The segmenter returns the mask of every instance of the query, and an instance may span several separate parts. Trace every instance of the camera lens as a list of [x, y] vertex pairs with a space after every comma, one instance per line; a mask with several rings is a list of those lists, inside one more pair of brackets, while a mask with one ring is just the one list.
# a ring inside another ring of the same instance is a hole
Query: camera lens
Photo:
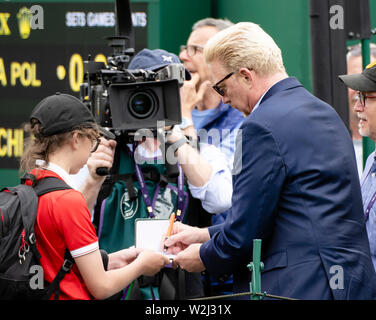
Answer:
[[131, 114], [135, 117], [139, 119], [144, 119], [151, 115], [153, 113], [155, 106], [154, 100], [151, 94], [147, 92], [134, 92], [136, 93], [132, 94], [129, 100], [129, 110]]

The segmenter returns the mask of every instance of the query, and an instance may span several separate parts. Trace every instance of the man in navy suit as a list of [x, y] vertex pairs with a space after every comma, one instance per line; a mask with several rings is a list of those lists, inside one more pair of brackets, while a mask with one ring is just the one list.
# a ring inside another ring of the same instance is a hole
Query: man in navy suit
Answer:
[[238, 137], [234, 163], [239, 173], [233, 176], [232, 212], [223, 224], [205, 229], [193, 228], [177, 223], [174, 227], [174, 235], [164, 242], [171, 252], [178, 253], [174, 262], [189, 271], [201, 271], [206, 269], [215, 274], [233, 272], [235, 292], [249, 291], [250, 273], [246, 266], [252, 259], [253, 239], [262, 239], [262, 260], [265, 266], [262, 275], [262, 290], [270, 294], [302, 299], [372, 299], [374, 295], [374, 274], [364, 222], [360, 186], [357, 173], [355, 155], [349, 133], [334, 109], [305, 90], [295, 77], [287, 77], [280, 50], [271, 37], [258, 26], [252, 23], [239, 23], [213, 36], [206, 45], [204, 54], [212, 75], [213, 87], [222, 97], [223, 102], [229, 104], [247, 115]]

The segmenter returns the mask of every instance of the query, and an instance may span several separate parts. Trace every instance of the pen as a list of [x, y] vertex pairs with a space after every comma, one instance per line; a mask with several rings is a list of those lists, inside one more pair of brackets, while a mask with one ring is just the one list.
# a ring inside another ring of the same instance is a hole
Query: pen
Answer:
[[[173, 226], [175, 219], [175, 213], [172, 213], [170, 216], [169, 222], [169, 226], [167, 232], [165, 240], [169, 238], [171, 235]], [[164, 244], [164, 250], [166, 251], [168, 249]]]

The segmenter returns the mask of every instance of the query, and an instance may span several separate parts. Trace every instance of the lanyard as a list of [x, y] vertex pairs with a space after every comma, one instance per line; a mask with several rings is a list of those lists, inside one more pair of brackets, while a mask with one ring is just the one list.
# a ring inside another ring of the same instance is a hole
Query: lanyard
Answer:
[[178, 200], [176, 216], [176, 220], [181, 221], [181, 214], [183, 210], [184, 204], [184, 174], [180, 165], [178, 165], [179, 172], [178, 181]]
[[370, 201], [365, 212], [365, 217], [366, 221], [367, 221], [369, 217], [369, 213], [376, 200], [376, 192], [375, 192]]
[[[146, 186], [145, 180], [142, 171], [140, 167], [136, 162], [134, 158], [134, 153], [137, 145], [134, 142], [133, 147], [133, 151], [131, 151], [127, 145], [127, 152], [132, 158], [134, 162], [137, 180], [138, 180], [143, 198], [147, 207], [147, 211], [150, 219], [155, 217], [154, 211], [156, 200], [159, 190], [159, 184], [155, 192], [154, 199], [152, 201]], [[176, 216], [176, 220], [181, 221], [181, 214], [183, 210], [184, 206], [184, 174], [182, 169], [180, 165], [178, 165], [179, 172], [178, 181], [178, 199]]]
[[150, 218], [154, 218], [155, 216], [153, 212], [154, 211], [153, 208], [150, 196], [146, 187], [146, 185], [145, 180], [140, 167], [139, 166], [136, 162], [134, 162], [135, 166], [136, 173], [137, 179], [139, 183], [143, 198], [147, 206], [147, 210]]
[[[376, 192], [375, 192], [372, 197], [365, 211], [365, 218], [366, 222], [368, 220], [370, 211], [374, 204], [376, 200]], [[366, 178], [369, 179], [369, 177], [375, 174], [376, 168], [376, 157], [372, 165], [370, 170], [369, 171], [369, 176]]]

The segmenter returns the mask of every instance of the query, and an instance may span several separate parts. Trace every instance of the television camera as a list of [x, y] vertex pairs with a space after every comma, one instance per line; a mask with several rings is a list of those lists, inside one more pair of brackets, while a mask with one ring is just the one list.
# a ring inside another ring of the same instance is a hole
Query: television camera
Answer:
[[109, 128], [114, 132], [126, 133], [129, 137], [138, 129], [148, 129], [153, 131], [157, 130], [157, 121], [164, 121], [166, 126], [171, 126], [181, 122], [180, 98], [179, 87], [183, 85], [185, 78], [185, 67], [181, 64], [172, 64], [158, 70], [130, 70], [126, 68], [135, 52], [131, 46], [133, 42], [131, 16], [129, 1], [117, 0], [115, 6], [117, 19], [116, 36], [108, 38], [110, 46], [113, 50], [113, 55], [107, 58], [107, 66], [102, 62], [90, 61], [90, 57], [84, 64], [84, 81], [80, 89], [80, 97], [88, 106], [99, 125]]
[[[110, 46], [113, 50], [113, 54], [107, 58], [107, 65], [102, 62], [91, 61], [90, 55], [88, 61], [84, 61], [84, 82], [80, 88], [80, 98], [90, 109], [97, 123], [101, 126], [109, 129], [109, 135], [105, 138], [113, 139], [117, 137], [124, 140], [128, 143], [141, 140], [140, 136], [145, 136], [144, 131], [148, 130], [146, 136], [151, 132], [163, 143], [165, 151], [170, 145], [166, 142], [164, 128], [158, 128], [158, 122], [162, 122], [166, 126], [171, 126], [181, 123], [181, 109], [179, 88], [183, 85], [185, 78], [185, 67], [181, 64], [171, 64], [158, 70], [130, 70], [126, 68], [135, 52], [133, 47], [134, 43], [132, 25], [130, 5], [129, 1], [116, 0], [115, 4], [116, 20], [115, 36], [107, 38]], [[169, 177], [176, 177], [179, 172], [176, 165], [171, 165], [165, 162]], [[108, 168], [97, 168], [97, 175], [108, 175]]]

